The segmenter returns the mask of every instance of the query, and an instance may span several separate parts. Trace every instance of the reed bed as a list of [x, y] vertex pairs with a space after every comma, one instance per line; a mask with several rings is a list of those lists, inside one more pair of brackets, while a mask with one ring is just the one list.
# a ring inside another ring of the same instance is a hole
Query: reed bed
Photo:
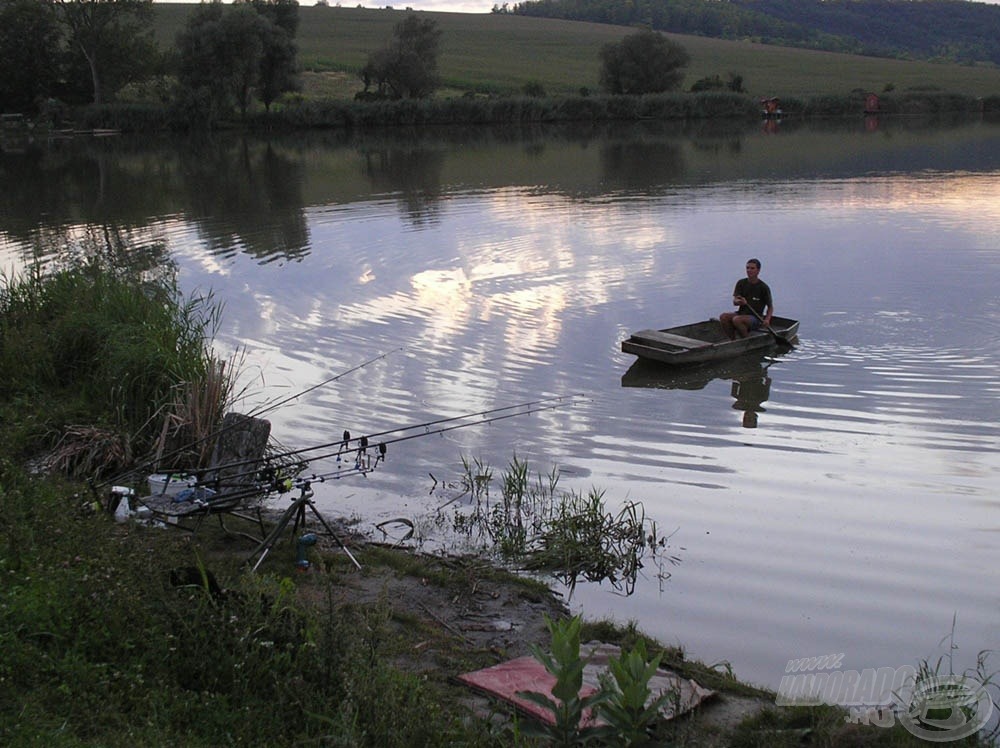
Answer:
[[[16, 450], [35, 454], [50, 450], [48, 462], [64, 471], [93, 478], [120, 471], [134, 457], [148, 453], [163, 430], [163, 419], [219, 418], [231, 393], [227, 378], [208, 346], [220, 310], [209, 295], [181, 299], [173, 274], [122, 261], [124, 237], [98, 232], [65, 249], [56, 267], [34, 267], [17, 277], [0, 278], [0, 409], [13, 409], [10, 419], [23, 425]], [[178, 411], [177, 393], [180, 385], [197, 404], [185, 412]]]

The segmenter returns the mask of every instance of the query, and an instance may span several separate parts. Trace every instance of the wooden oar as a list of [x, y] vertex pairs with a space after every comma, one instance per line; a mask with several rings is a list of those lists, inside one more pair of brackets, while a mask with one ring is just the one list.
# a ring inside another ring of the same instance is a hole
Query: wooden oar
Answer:
[[795, 347], [793, 343], [773, 330], [756, 311], [753, 307], [747, 304], [747, 307], [751, 312], [760, 322], [764, 329], [768, 331], [778, 342], [794, 349]]

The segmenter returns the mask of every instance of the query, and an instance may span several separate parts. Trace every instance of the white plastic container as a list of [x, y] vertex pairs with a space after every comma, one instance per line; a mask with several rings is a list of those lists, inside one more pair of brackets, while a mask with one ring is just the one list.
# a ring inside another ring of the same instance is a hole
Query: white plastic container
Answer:
[[135, 513], [130, 504], [133, 493], [131, 488], [120, 486], [114, 486], [111, 493], [113, 497], [117, 497], [118, 501], [114, 513], [114, 518], [117, 523], [124, 523]]
[[147, 477], [151, 496], [175, 496], [182, 491], [195, 486], [197, 479], [193, 476], [185, 474], [174, 473], [172, 474], [153, 474]]

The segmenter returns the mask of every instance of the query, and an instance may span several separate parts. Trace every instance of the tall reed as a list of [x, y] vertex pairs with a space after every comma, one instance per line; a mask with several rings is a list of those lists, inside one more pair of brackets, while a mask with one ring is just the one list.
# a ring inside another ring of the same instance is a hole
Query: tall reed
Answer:
[[178, 383], [197, 383], [205, 389], [195, 397], [212, 396], [217, 404], [199, 403], [198, 409], [218, 409], [218, 402], [227, 397], [228, 383], [209, 346], [221, 309], [209, 295], [182, 299], [171, 265], [154, 270], [130, 264], [125, 238], [109, 231], [89, 233], [80, 244], [66, 249], [54, 269], [35, 266], [17, 276], [0, 276], [0, 409], [14, 409], [19, 423], [32, 425], [14, 437], [13, 449], [30, 454], [57, 447], [53, 457], [66, 469], [102, 472], [120, 469], [129, 456], [147, 453], [162, 429], [160, 420], [176, 405]]

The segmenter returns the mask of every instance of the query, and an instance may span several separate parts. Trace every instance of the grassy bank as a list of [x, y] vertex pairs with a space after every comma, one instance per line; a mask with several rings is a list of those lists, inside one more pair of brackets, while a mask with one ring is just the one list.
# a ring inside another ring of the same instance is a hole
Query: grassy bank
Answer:
[[[419, 13], [437, 22], [442, 32], [439, 67], [448, 91], [505, 94], [520, 93], [528, 82], [539, 83], [549, 95], [575, 95], [582, 88], [598, 91], [600, 47], [633, 31], [625, 27], [498, 14]], [[735, 72], [742, 75], [746, 89], [753, 98], [768, 96], [803, 98], [845, 95], [856, 89], [883, 92], [889, 84], [898, 92], [934, 90], [975, 97], [1000, 96], [1000, 69], [863, 57], [681, 35], [669, 35], [685, 47], [692, 57], [682, 86], [686, 90], [698, 79]], [[349, 98], [362, 87], [354, 74], [364, 65], [368, 55], [390, 40], [393, 27], [405, 17], [408, 11], [302, 5], [298, 41], [302, 66], [308, 72], [306, 96], [321, 94]], [[155, 33], [162, 46], [171, 44], [193, 5], [157, 3]]]
[[[455, 683], [454, 676], [524, 654], [475, 638], [445, 621], [450, 611], [468, 607], [478, 597], [503, 597], [502, 616], [518, 622], [517, 638], [548, 649], [548, 639], [529, 632], [513, 606], [537, 618], [559, 607], [543, 590], [470, 559], [444, 559], [350, 541], [365, 570], [357, 572], [335, 551], [313, 554], [314, 572], [290, 572], [290, 549], [283, 544], [258, 574], [244, 574], [238, 563], [247, 546], [206, 523], [195, 536], [133, 524], [116, 524], [105, 515], [83, 511], [72, 485], [30, 478], [8, 460], [0, 460], [0, 517], [4, 522], [0, 566], [4, 592], [0, 606], [0, 743], [6, 746], [190, 747], [315, 745], [390, 747], [482, 746], [490, 748], [571, 745], [578, 743], [525, 737], [524, 720]], [[651, 641], [630, 625], [600, 620], [584, 624], [579, 638], [615, 643], [630, 651], [639, 642], [668, 669], [717, 692], [715, 697], [692, 715], [657, 726], [651, 742], [627, 743], [611, 738], [590, 743], [601, 746], [627, 745], [770, 748], [802, 746], [921, 746], [927, 744], [901, 729], [846, 723], [844, 711], [833, 707], [775, 707], [773, 695], [741, 683], [726, 668], [689, 661], [681, 649]], [[401, 584], [420, 593], [420, 606], [399, 595]], [[194, 571], [180, 587], [171, 582], [176, 570]], [[200, 570], [210, 571], [220, 589], [200, 582]], [[972, 738], [961, 745], [985, 745]]]

